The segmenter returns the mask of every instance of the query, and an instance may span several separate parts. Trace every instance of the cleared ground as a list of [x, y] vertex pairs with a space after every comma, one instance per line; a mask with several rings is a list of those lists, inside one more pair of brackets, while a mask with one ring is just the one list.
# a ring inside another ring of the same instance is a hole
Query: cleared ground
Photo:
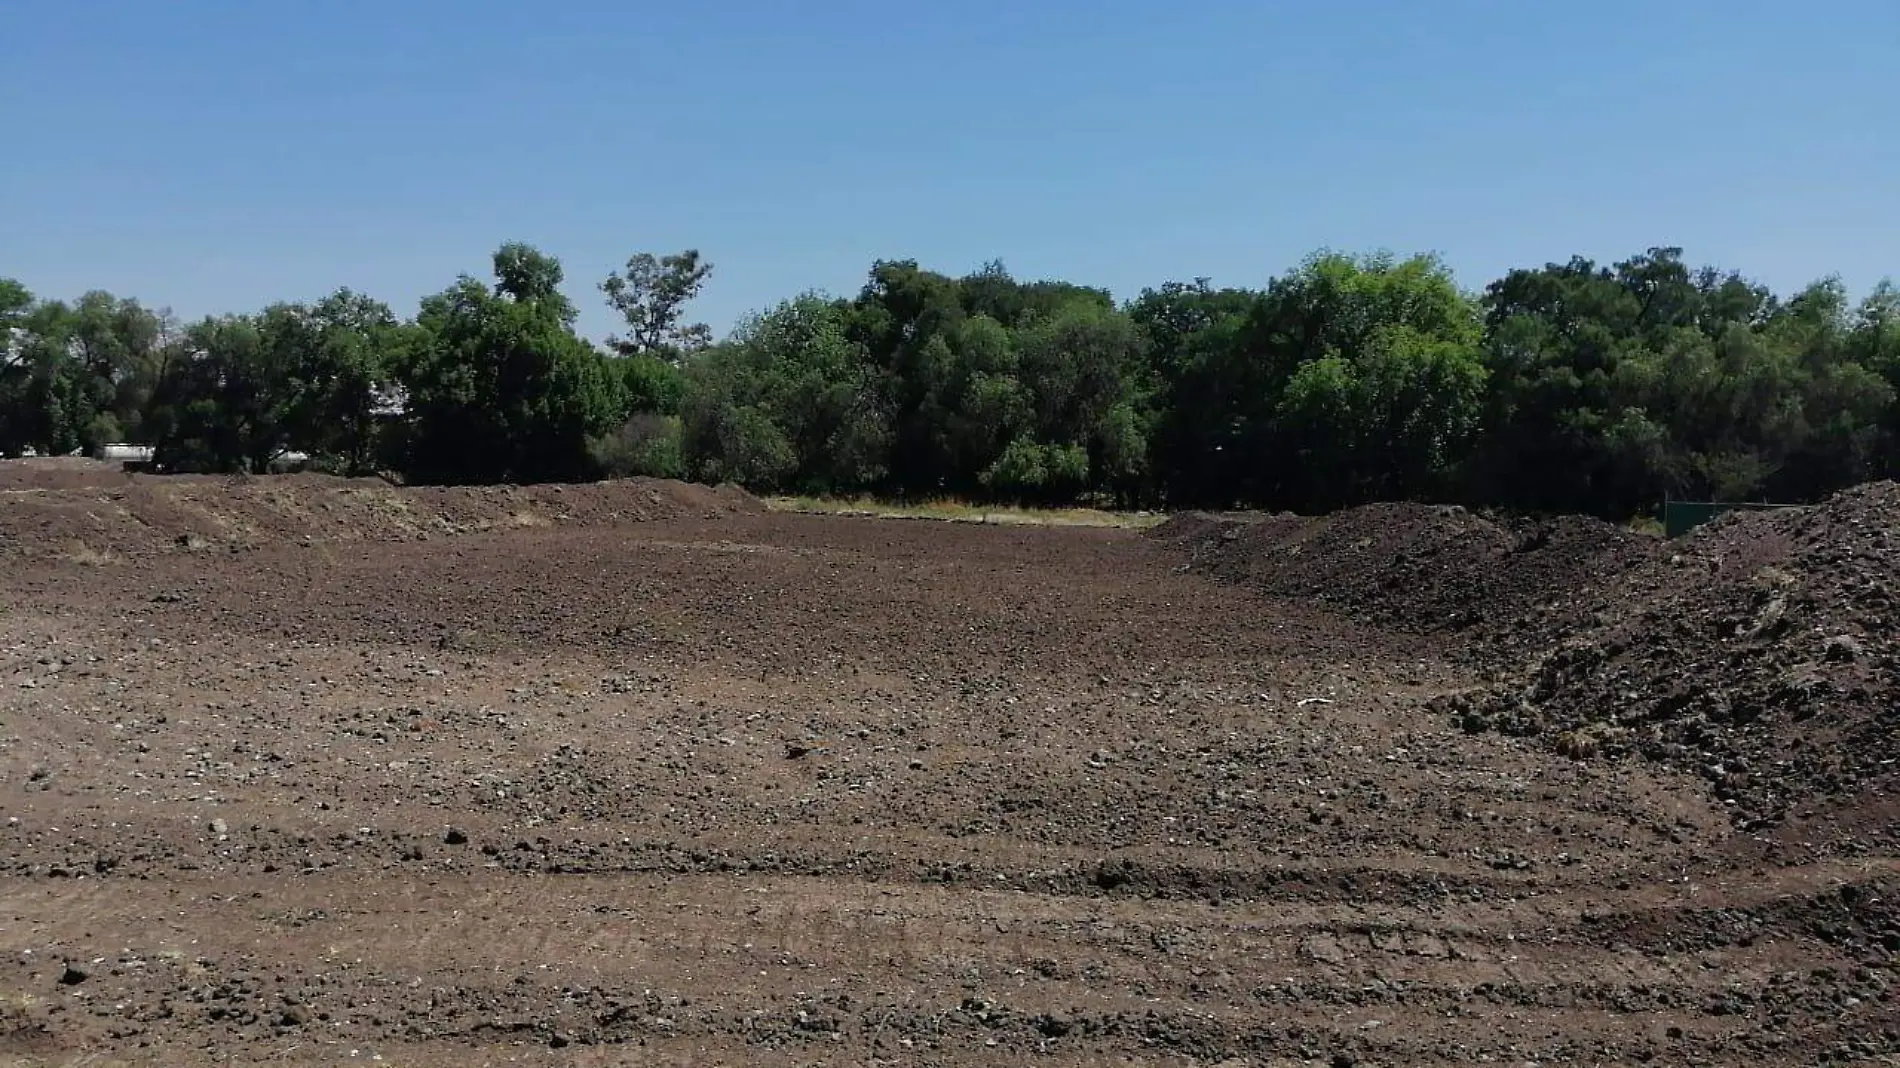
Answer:
[[566, 523], [538, 497], [445, 536], [293, 541], [127, 554], [58, 552], [0, 557], [0, 1060], [26, 1064], [1431, 1064], [1735, 1064], [1873, 1060], [1893, 1050], [1896, 1011], [1868, 951], [1897, 873], [1887, 852], [1790, 854], [1784, 834], [1742, 834], [1706, 782], [1641, 760], [1566, 760], [1543, 741], [1464, 731], [1426, 701], [1471, 686], [1475, 669], [1425, 640], [1350, 622], [1321, 605], [1187, 572], [1179, 546], [1129, 529], [961, 524], [749, 511]]

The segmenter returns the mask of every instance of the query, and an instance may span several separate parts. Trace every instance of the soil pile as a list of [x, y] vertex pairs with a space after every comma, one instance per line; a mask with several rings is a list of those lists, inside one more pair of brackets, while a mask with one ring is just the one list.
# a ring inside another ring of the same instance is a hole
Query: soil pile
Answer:
[[1900, 634], [1893, 623], [1900, 608], [1900, 487], [1889, 481], [1847, 491], [1814, 508], [1731, 514], [1676, 542], [1599, 595], [1588, 617], [1545, 638], [1552, 647], [1531, 665], [1525, 685], [1479, 699], [1451, 702], [1470, 727], [1549, 735], [1576, 754], [1635, 752], [1706, 775], [1745, 826], [1774, 821], [1807, 802], [1859, 793], [1861, 806], [1892, 807], [1886, 797], [1900, 753]]
[[1351, 616], [1403, 633], [1431, 634], [1478, 629], [1485, 632], [1485, 645], [1515, 648], [1537, 629], [1546, 631], [1578, 610], [1587, 591], [1635, 565], [1654, 551], [1656, 540], [1590, 518], [1568, 517], [1553, 520], [1500, 522], [1456, 507], [1385, 502], [1311, 519], [1288, 515], [1243, 517], [1189, 513], [1157, 528], [1157, 534], [1186, 548], [1192, 569], [1277, 594], [1315, 600]]
[[1486, 670], [1490, 682], [1436, 703], [1468, 729], [1540, 736], [1571, 757], [1638, 755], [1706, 777], [1742, 827], [1757, 827], [1820, 812], [1833, 833], [1900, 823], [1900, 798], [1891, 791], [1900, 758], [1900, 628], [1900, 486], [1882, 482], [1847, 491], [1814, 508], [1733, 513], [1670, 543], [1585, 518], [1499, 522], [1458, 509], [1401, 504], [1372, 505], [1324, 518], [1187, 516], [1159, 530], [1189, 550], [1192, 568], [1284, 596], [1318, 601], [1393, 631], [1460, 639], [1450, 651]]
[[104, 462], [85, 457], [61, 456], [0, 460], [0, 491], [23, 489], [67, 489], [100, 486], [123, 486], [134, 477], [124, 471], [122, 464]]
[[0, 489], [0, 555], [49, 556], [94, 563], [164, 552], [237, 550], [274, 544], [414, 540], [506, 529], [563, 526], [598, 527], [661, 519], [710, 517], [761, 512], [762, 502], [733, 487], [711, 488], [667, 480], [639, 479], [576, 485], [449, 487], [397, 487], [376, 479], [348, 479], [312, 474], [249, 477], [119, 476], [117, 483]]

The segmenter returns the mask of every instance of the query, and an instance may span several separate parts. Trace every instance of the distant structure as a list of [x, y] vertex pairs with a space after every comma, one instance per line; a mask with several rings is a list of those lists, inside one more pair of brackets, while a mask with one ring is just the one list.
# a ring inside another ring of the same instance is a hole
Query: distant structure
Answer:
[[95, 458], [102, 461], [115, 462], [149, 463], [154, 459], [155, 447], [146, 445], [116, 443], [101, 445], [95, 451]]
[[155, 453], [154, 446], [117, 443], [100, 445], [95, 451], [95, 458], [101, 461], [120, 463], [125, 471], [147, 471], [153, 468]]

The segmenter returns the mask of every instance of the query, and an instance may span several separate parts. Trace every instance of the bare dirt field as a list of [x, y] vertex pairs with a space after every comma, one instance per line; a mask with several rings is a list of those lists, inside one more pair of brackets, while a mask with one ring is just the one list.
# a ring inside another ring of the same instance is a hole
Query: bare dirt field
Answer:
[[1182, 516], [1156, 532], [771, 514], [740, 494], [664, 484], [418, 491], [309, 476], [234, 481], [0, 476], [0, 1063], [39, 1065], [1179, 1064], [1238, 1065], [1894, 1063], [1900, 1040], [1893, 971], [1900, 942], [1893, 595], [1900, 582], [1886, 539], [1900, 491], [1876, 486], [1803, 513], [1734, 517], [1673, 545], [1578, 521], [1518, 526], [1452, 510], [1388, 506], [1326, 519]]

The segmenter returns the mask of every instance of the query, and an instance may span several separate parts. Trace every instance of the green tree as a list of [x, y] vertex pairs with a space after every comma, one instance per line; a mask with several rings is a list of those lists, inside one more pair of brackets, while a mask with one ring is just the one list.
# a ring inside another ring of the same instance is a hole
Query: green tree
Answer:
[[619, 376], [627, 410], [632, 413], [655, 413], [663, 415], [677, 415], [684, 395], [685, 380], [680, 367], [650, 355], [642, 354], [618, 358], [611, 363]]
[[161, 462], [175, 469], [262, 471], [285, 452], [302, 451], [352, 474], [371, 470], [376, 457], [377, 407], [390, 395], [389, 376], [400, 329], [386, 305], [343, 289], [315, 305], [275, 304], [256, 315], [206, 319], [188, 329], [182, 343], [161, 360], [149, 420], [161, 447]]
[[[1856, 308], [1847, 341], [1848, 357], [1852, 362], [1877, 376], [1900, 398], [1900, 289], [1890, 280], [1882, 280]], [[1886, 477], [1900, 477], [1900, 403], [1890, 403], [1882, 414], [1875, 449], [1875, 470]]]
[[1014, 278], [1000, 260], [993, 260], [975, 272], [959, 280], [956, 287], [960, 304], [965, 314], [990, 318], [1013, 330], [1033, 319], [1045, 318], [1076, 304], [1087, 304], [1103, 311], [1114, 310], [1114, 300], [1107, 290], [1054, 280], [1023, 282]]
[[33, 445], [33, 430], [37, 420], [31, 409], [30, 399], [34, 370], [26, 355], [25, 326], [36, 300], [25, 286], [13, 279], [0, 278], [0, 457], [15, 456]]
[[1143, 291], [1127, 312], [1142, 333], [1148, 373], [1155, 389], [1153, 425], [1149, 437], [1154, 482], [1173, 504], [1237, 504], [1244, 473], [1238, 462], [1249, 411], [1258, 415], [1258, 406], [1246, 403], [1249, 391], [1266, 387], [1246, 380], [1253, 366], [1234, 357], [1241, 351], [1242, 334], [1265, 295], [1247, 289], [1214, 289], [1207, 278], [1188, 283], [1172, 282]]
[[13, 331], [22, 325], [26, 313], [34, 304], [33, 294], [23, 284], [12, 278], [0, 277], [0, 353], [10, 355], [14, 344]]
[[[1146, 293], [1133, 310], [1151, 341], [1150, 363], [1161, 383], [1165, 414], [1156, 438], [1171, 502], [1308, 507], [1360, 499], [1388, 483], [1416, 493], [1426, 471], [1440, 472], [1462, 442], [1463, 399], [1423, 395], [1431, 383], [1461, 390], [1481, 331], [1476, 309], [1441, 262], [1431, 257], [1354, 256], [1322, 251], [1257, 293], [1213, 290], [1203, 283]], [[1404, 414], [1412, 400], [1433, 407], [1432, 413], [1412, 420]], [[1434, 450], [1422, 458], [1406, 456], [1406, 449], [1424, 442]]]
[[1467, 492], [1475, 499], [1550, 510], [1586, 510], [1617, 516], [1669, 496], [1806, 499], [1872, 475], [1879, 468], [1894, 385], [1863, 361], [1845, 292], [1835, 280], [1824, 280], [1784, 302], [1732, 272], [1686, 268], [1678, 248], [1657, 248], [1605, 269], [1581, 259], [1535, 271], [1513, 271], [1487, 292], [1488, 431]]
[[588, 446], [590, 458], [599, 474], [607, 478], [642, 476], [665, 478], [685, 478], [688, 474], [682, 449], [682, 423], [678, 416], [648, 412], [635, 414], [606, 434], [590, 439]]
[[905, 261], [879, 260], [852, 299], [801, 296], [748, 319], [721, 345], [685, 313], [711, 272], [696, 252], [635, 256], [600, 287], [628, 328], [603, 354], [577, 336], [558, 261], [517, 242], [496, 250], [492, 286], [464, 276], [402, 323], [382, 304], [345, 289], [319, 301], [203, 320], [183, 330], [135, 301], [93, 291], [73, 301], [38, 300], [17, 282], [0, 280], [0, 452], [85, 450], [111, 440], [153, 441], [174, 464], [211, 470], [257, 469], [288, 448], [354, 473], [388, 463], [423, 481], [553, 480], [607, 474], [684, 474], [774, 490], [985, 496], [1049, 504], [1109, 495], [1120, 503], [1327, 508], [1376, 499], [1449, 497], [1515, 509], [1627, 515], [1671, 495], [1809, 500], [1867, 478], [1900, 474], [1900, 292], [1885, 282], [1858, 303], [1831, 277], [1782, 298], [1735, 272], [1688, 265], [1679, 248], [1657, 247], [1605, 266], [1582, 258], [1509, 272], [1473, 300], [1436, 258], [1318, 252], [1257, 290], [1172, 281], [1118, 307], [1107, 291], [1059, 280], [1019, 281], [998, 261], [958, 278]]
[[117, 298], [101, 290], [85, 293], [71, 309], [69, 328], [72, 348], [84, 386], [84, 403], [89, 412], [80, 415], [90, 428], [81, 436], [89, 449], [112, 440], [142, 438], [141, 414], [155, 385], [158, 368], [158, 349], [165, 330], [162, 319], [135, 300]]
[[348, 474], [365, 474], [376, 464], [380, 421], [395, 397], [394, 376], [407, 340], [401, 325], [386, 304], [344, 288], [319, 302], [307, 312], [312, 344], [305, 350], [299, 368], [299, 388], [291, 435], [298, 448], [331, 458]]
[[590, 441], [589, 449], [601, 474], [607, 477], [642, 476], [683, 478], [685, 470], [680, 414], [685, 398], [688, 378], [680, 366], [650, 353], [637, 353], [608, 360], [609, 373], [617, 379], [621, 405], [618, 423], [613, 430]]
[[965, 317], [958, 283], [946, 275], [921, 269], [914, 260], [874, 262], [860, 295], [848, 305], [845, 326], [846, 338], [859, 346], [885, 386], [892, 430], [888, 485], [900, 493], [938, 494], [954, 487], [966, 474], [973, 482], [975, 473], [959, 471], [946, 448], [940, 392], [947, 365], [953, 358], [951, 338]]
[[[920, 268], [914, 261], [879, 261], [858, 297], [849, 304], [847, 336], [860, 345], [880, 375], [893, 426], [889, 486], [902, 492], [923, 494], [1080, 493], [1108, 488], [1132, 497], [1148, 478], [1145, 365], [1142, 334], [1105, 291], [1056, 281], [1019, 282], [998, 262], [960, 279]], [[1030, 449], [1046, 474], [1051, 457], [1043, 449], [1062, 449], [1059, 479], [1040, 478], [1033, 488], [996, 472], [1031, 472]], [[1082, 477], [1073, 479], [1076, 451], [1084, 458]], [[1002, 456], [1017, 441], [1016, 455], [1005, 464]]]
[[1050, 456], [1045, 492], [1054, 500], [1096, 489], [1115, 489], [1125, 496], [1140, 492], [1139, 475], [1145, 470], [1147, 449], [1140, 412], [1145, 406], [1149, 387], [1144, 377], [1143, 339], [1133, 320], [1123, 311], [1086, 299], [1064, 305], [1052, 314], [1033, 318], [1018, 332], [1019, 380], [1032, 398], [1036, 439], [1057, 451]]
[[712, 271], [712, 265], [703, 260], [698, 250], [689, 249], [679, 253], [659, 257], [643, 252], [629, 258], [623, 271], [611, 273], [599, 286], [611, 307], [625, 320], [627, 335], [609, 340], [609, 346], [624, 356], [645, 356], [676, 364], [689, 355], [706, 347], [711, 341], [710, 328], [702, 323], [683, 323], [685, 308], [699, 293]]
[[177, 351], [169, 357], [155, 392], [158, 461], [167, 469], [206, 471], [261, 471], [286, 446], [292, 394], [289, 365], [282, 359], [282, 351], [267, 338], [268, 322], [282, 312], [268, 312], [262, 316], [230, 316], [206, 318], [188, 327]]
[[108, 442], [145, 437], [140, 425], [155, 380], [163, 320], [133, 300], [122, 300], [102, 291], [88, 292], [72, 305], [59, 301], [36, 302], [18, 282], [0, 284], [0, 423], [0, 449], [16, 452], [29, 448], [53, 452], [90, 450]]
[[496, 252], [494, 290], [465, 275], [451, 288], [423, 300], [409, 354], [403, 359], [398, 381], [407, 404], [403, 459], [408, 473], [419, 480], [446, 482], [554, 481], [587, 477], [593, 469], [588, 443], [616, 424], [624, 410], [620, 381], [602, 356], [572, 332], [573, 307], [557, 289], [563, 277], [558, 261], [526, 246], [511, 243]]
[[1010, 443], [997, 460], [981, 473], [981, 483], [993, 494], [1004, 499], [1027, 504], [1058, 504], [1073, 500], [1089, 484], [1090, 468], [1088, 452], [1078, 444], [1047, 444], [1023, 438]]
[[613, 273], [598, 286], [629, 329], [626, 335], [608, 338], [608, 348], [619, 356], [611, 362], [623, 405], [615, 429], [594, 439], [589, 447], [601, 472], [613, 476], [632, 474], [677, 477], [686, 470], [680, 415], [687, 385], [683, 364], [710, 344], [712, 331], [704, 323], [683, 323], [685, 308], [697, 296], [713, 269], [692, 249], [659, 258], [646, 252], [630, 256], [623, 271]]
[[493, 256], [492, 267], [496, 281], [495, 292], [519, 305], [530, 308], [570, 327], [577, 316], [577, 309], [559, 290], [565, 274], [558, 260], [524, 243], [510, 242], [502, 245]]
[[796, 489], [810, 493], [857, 490], [880, 482], [888, 471], [890, 423], [877, 372], [861, 348], [847, 336], [845, 309], [816, 295], [805, 295], [743, 322], [729, 341], [694, 360], [687, 369], [688, 387], [682, 410], [682, 452], [688, 472], [713, 481], [736, 481], [761, 490]]
[[928, 340], [906, 363], [903, 390], [912, 400], [908, 421], [909, 458], [916, 467], [907, 482], [914, 486], [972, 494], [982, 489], [979, 476], [996, 459], [1011, 438], [1034, 429], [1033, 397], [1020, 381], [1015, 338], [1000, 322], [980, 314], [954, 320], [945, 332]]

